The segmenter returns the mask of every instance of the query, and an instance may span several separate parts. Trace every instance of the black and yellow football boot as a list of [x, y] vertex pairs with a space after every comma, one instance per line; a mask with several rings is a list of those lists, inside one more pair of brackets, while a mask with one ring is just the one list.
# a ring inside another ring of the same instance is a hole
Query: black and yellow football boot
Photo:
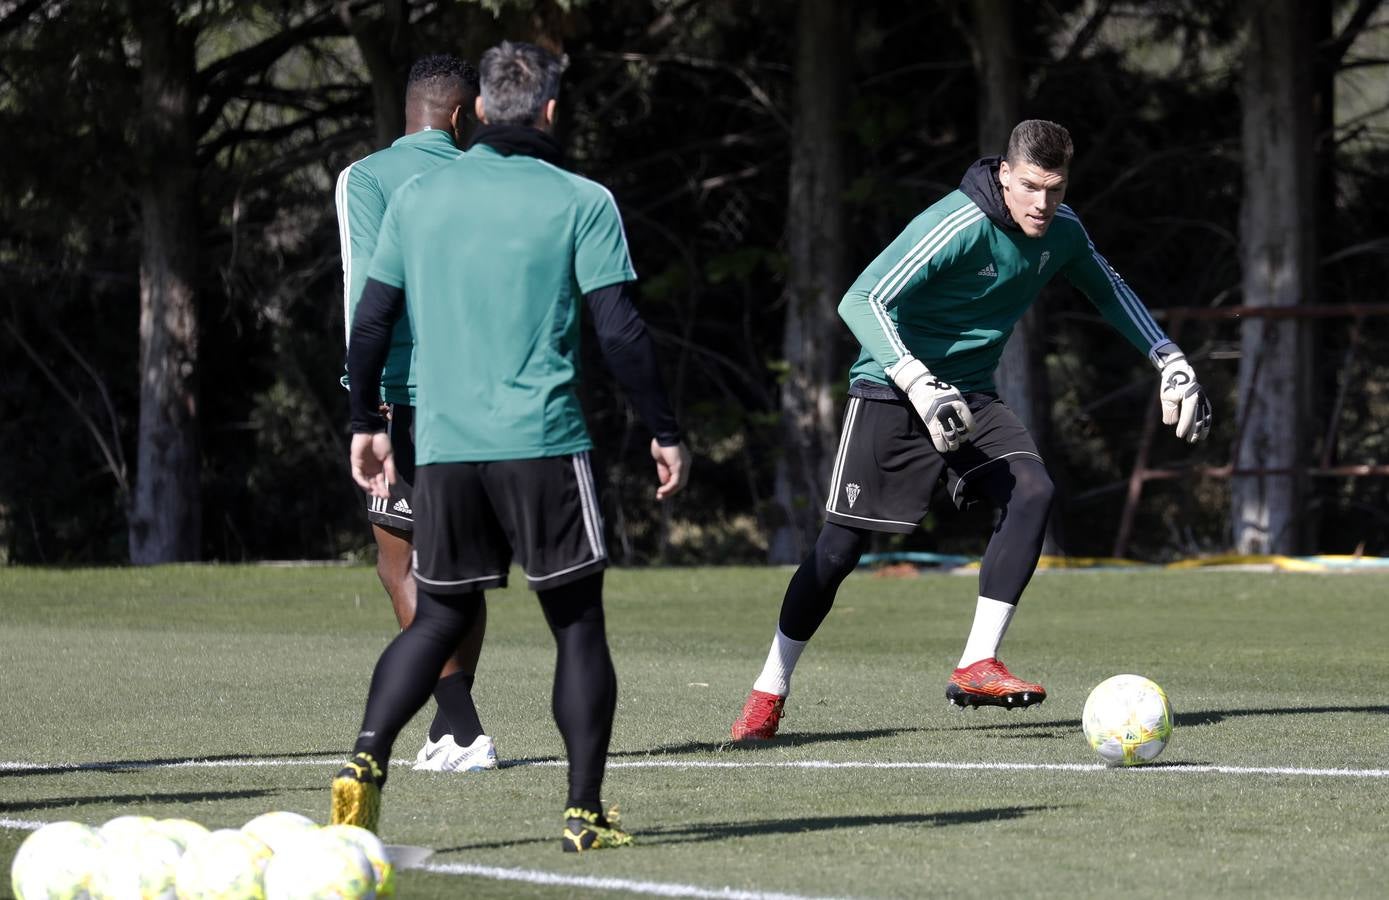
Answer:
[[634, 843], [633, 836], [619, 829], [618, 807], [611, 808], [606, 816], [582, 808], [570, 807], [563, 812], [566, 820], [562, 840], [562, 847], [565, 852], [575, 852], [628, 846]]
[[359, 752], [339, 771], [332, 782], [330, 824], [353, 824], [376, 833], [379, 823], [381, 798], [380, 791], [385, 779], [384, 773], [370, 754]]

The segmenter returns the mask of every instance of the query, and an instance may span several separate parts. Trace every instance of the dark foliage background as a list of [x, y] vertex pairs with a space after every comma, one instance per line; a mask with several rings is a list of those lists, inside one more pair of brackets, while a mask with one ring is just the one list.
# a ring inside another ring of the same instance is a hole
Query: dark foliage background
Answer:
[[[786, 232], [795, 2], [596, 0], [571, 4], [401, 2], [347, 4], [359, 19], [390, 21], [396, 72], [420, 53], [449, 50], [472, 58], [501, 36], [559, 39], [568, 57], [561, 130], [573, 168], [610, 186], [621, 205], [640, 278], [640, 306], [661, 347], [666, 375], [698, 460], [689, 492], [662, 509], [655, 504], [645, 436], [588, 344], [586, 393], [614, 555], [626, 563], [760, 561], [779, 515], [771, 489], [781, 445], [778, 408], [787, 269]], [[340, 8], [285, 0], [270, 3], [178, 3], [180, 20], [197, 31], [199, 110], [197, 209], [202, 556], [209, 559], [338, 558], [363, 554], [371, 541], [346, 470], [341, 279], [331, 186], [342, 167], [379, 146], [371, 72]], [[0, 4], [0, 366], [0, 557], [13, 564], [124, 561], [138, 417], [140, 216], [133, 182], [140, 53], [123, 4], [76, 0]], [[1240, 119], [1238, 10], [1233, 2], [1058, 2], [1012, 5], [1024, 80], [1022, 114], [1067, 123], [1078, 145], [1069, 198], [1099, 247], [1152, 309], [1239, 304]], [[971, 4], [860, 2], [840, 48], [853, 75], [838, 117], [847, 156], [847, 267], [856, 274], [912, 216], [951, 189], [976, 155], [979, 88], [966, 37]], [[1070, 554], [1106, 555], [1155, 385], [1151, 370], [1067, 283], [1055, 282], [1043, 297], [1055, 448], [1049, 462], [1066, 495], [1056, 524]], [[1382, 74], [1378, 91], [1362, 79], [1329, 141], [1331, 173], [1321, 245], [1319, 301], [1378, 302], [1387, 276], [1383, 216], [1389, 194]], [[1347, 384], [1332, 462], [1385, 461], [1389, 322], [1320, 322], [1315, 380], [1327, 399]], [[1219, 479], [1150, 485], [1130, 552], [1145, 559], [1220, 550], [1228, 544], [1228, 487]], [[1317, 549], [1389, 553], [1389, 499], [1383, 479], [1317, 479], [1310, 497]], [[1235, 431], [1237, 326], [1190, 322], [1180, 338], [1219, 403], [1214, 439], [1195, 451], [1171, 439], [1154, 443], [1154, 464], [1226, 463]], [[979, 553], [988, 520], [944, 511], [918, 535], [882, 544]], [[1386, 55], [1384, 10], [1373, 9], [1345, 66], [1348, 72]], [[228, 68], [218, 61], [277, 41], [282, 52]], [[1329, 5], [1337, 24], [1370, 3]], [[847, 329], [829, 352], [851, 351]], [[1288, 436], [1322, 446], [1322, 434]]]

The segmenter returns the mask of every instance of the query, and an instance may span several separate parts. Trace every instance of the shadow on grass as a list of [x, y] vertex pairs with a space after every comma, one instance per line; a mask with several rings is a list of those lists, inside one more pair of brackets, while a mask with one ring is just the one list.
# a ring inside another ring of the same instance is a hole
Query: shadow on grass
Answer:
[[[908, 814], [830, 816], [801, 818], [752, 820], [739, 822], [703, 822], [674, 827], [644, 829], [636, 833], [637, 846], [642, 847], [709, 842], [739, 838], [890, 826], [944, 827], [1019, 819], [1031, 813], [1056, 809], [1056, 806], [1015, 806], [947, 812]], [[472, 843], [439, 849], [437, 853], [498, 849], [555, 842], [559, 838], [552, 836]]]
[[[768, 741], [735, 742], [728, 738], [719, 742], [693, 741], [661, 745], [645, 749], [614, 750], [609, 753], [609, 759], [643, 759], [704, 753], [737, 752], [755, 752], [759, 750], [805, 746], [823, 743], [834, 743], [871, 740], [927, 730], [915, 727], [809, 733], [792, 733], [778, 736]], [[564, 761], [562, 757], [546, 756], [542, 757], [515, 757], [500, 761], [499, 768], [533, 765], [546, 765]]]
[[[1174, 726], [1187, 727], [1218, 724], [1226, 719], [1263, 716], [1286, 716], [1290, 715], [1352, 713], [1389, 714], [1389, 705], [1335, 706], [1313, 706], [1266, 708], [1223, 709], [1187, 712], [1176, 712], [1173, 717]], [[992, 730], [1015, 732], [1007, 737], [1041, 737], [1052, 736], [1051, 731], [1058, 734], [1072, 732], [1080, 728], [1082, 723], [1078, 718], [1037, 722], [1015, 721], [984, 724], [964, 724], [934, 729], [943, 731]], [[1025, 734], [1020, 732], [1031, 729], [1035, 733]]]
[[0, 802], [0, 813], [12, 813], [92, 806], [161, 803], [186, 803], [259, 798], [283, 794], [283, 789], [245, 789], [240, 790], [162, 793], [105, 794], [92, 796], [63, 797], [25, 801]]
[[40, 765], [31, 767], [0, 769], [0, 778], [90, 772], [112, 773], [153, 768], [186, 766], [191, 768], [200, 763], [232, 762], [244, 760], [262, 760], [331, 757], [346, 758], [346, 752], [340, 750], [333, 750], [284, 752], [257, 754], [228, 754], [157, 758], [134, 760], [119, 760], [66, 764]]

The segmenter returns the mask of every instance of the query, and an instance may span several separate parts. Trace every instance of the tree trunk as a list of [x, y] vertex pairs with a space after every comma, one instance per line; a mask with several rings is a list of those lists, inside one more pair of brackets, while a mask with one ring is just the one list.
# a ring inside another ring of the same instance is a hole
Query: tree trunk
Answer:
[[381, 18], [370, 18], [355, 12], [349, 3], [340, 1], [337, 6], [339, 16], [352, 35], [366, 66], [371, 85], [375, 130], [375, 148], [387, 147], [403, 134], [405, 129], [404, 95], [405, 91], [405, 70], [409, 63], [409, 30], [408, 19], [401, 0], [387, 1]]
[[165, 4], [133, 4], [140, 45], [142, 102], [139, 123], [140, 172], [138, 190], [142, 218], [140, 278], [140, 406], [136, 480], [129, 525], [129, 550], [132, 563], [143, 564], [197, 560], [200, 547], [200, 466], [197, 436], [198, 324], [195, 293], [198, 232], [193, 124], [196, 107], [194, 96], [194, 41]]
[[[979, 90], [978, 139], [981, 156], [1004, 155], [1012, 128], [1019, 122], [1022, 86], [1014, 26], [1018, 6], [1008, 0], [974, 0], [973, 34], [970, 41]], [[1045, 368], [1044, 339], [1044, 309], [1035, 303], [1016, 324], [995, 372], [995, 383], [1000, 396], [1028, 429], [1046, 459], [1050, 437], [1050, 390]], [[1060, 517], [1053, 515], [1043, 553], [1060, 554], [1062, 541], [1058, 532]]]
[[839, 122], [848, 74], [842, 46], [846, 17], [836, 0], [807, 0], [798, 5], [788, 219], [789, 268], [783, 353], [789, 369], [780, 396], [785, 451], [777, 463], [775, 497], [783, 516], [769, 543], [769, 560], [774, 563], [797, 563], [808, 551], [823, 518], [824, 496], [837, 443], [838, 424], [833, 387], [844, 374], [842, 346], [845, 332], [836, 309], [845, 286], [843, 145]]
[[[1300, 0], [1247, 0], [1248, 40], [1243, 79], [1243, 132], [1244, 194], [1241, 213], [1242, 280], [1245, 303], [1258, 306], [1292, 306], [1309, 302], [1315, 242], [1313, 145], [1309, 61], [1313, 56]], [[1236, 468], [1304, 466], [1311, 444], [1304, 377], [1309, 371], [1309, 349], [1303, 328], [1297, 321], [1250, 318], [1242, 326], [1238, 384], [1240, 433], [1234, 456]], [[1301, 545], [1299, 510], [1303, 477], [1294, 475], [1234, 477], [1231, 486], [1233, 541], [1239, 553], [1296, 553]]]

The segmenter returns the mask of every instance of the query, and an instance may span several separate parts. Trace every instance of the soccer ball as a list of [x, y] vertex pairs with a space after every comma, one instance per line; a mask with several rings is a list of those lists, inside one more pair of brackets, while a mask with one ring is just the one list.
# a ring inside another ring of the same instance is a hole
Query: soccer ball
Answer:
[[158, 819], [150, 826], [150, 830], [169, 838], [179, 845], [181, 851], [186, 851], [192, 844], [205, 838], [210, 832], [206, 827], [195, 821], [184, 818]]
[[1163, 751], [1172, 734], [1172, 713], [1166, 694], [1160, 686], [1145, 677], [1131, 674], [1120, 674], [1105, 680], [1093, 689], [1085, 704], [1082, 719], [1083, 731], [1090, 745], [1109, 766], [1133, 766], [1151, 762]]
[[375, 874], [375, 889], [377, 898], [386, 898], [394, 895], [394, 866], [390, 860], [384, 843], [372, 832], [359, 826], [344, 824], [325, 826], [324, 832], [337, 835], [355, 844], [361, 849], [372, 866]]
[[176, 871], [177, 894], [180, 900], [264, 900], [263, 874], [273, 852], [262, 841], [237, 829], [218, 829], [189, 847], [179, 861]]
[[258, 839], [270, 847], [273, 852], [278, 853], [287, 845], [296, 840], [306, 832], [314, 830], [319, 827], [314, 821], [306, 816], [290, 811], [273, 811], [256, 816], [241, 827], [241, 831]]
[[278, 850], [267, 866], [264, 879], [266, 900], [374, 900], [376, 877], [372, 864], [357, 844], [350, 840], [325, 830], [305, 831], [301, 837]]
[[153, 817], [141, 815], [124, 815], [110, 819], [97, 829], [102, 838], [106, 841], [122, 840], [137, 836], [148, 830], [156, 821]]
[[92, 875], [101, 857], [104, 841], [94, 828], [76, 822], [63, 821], [48, 824], [31, 833], [19, 847], [11, 866], [11, 887], [18, 900], [75, 900], [88, 897]]
[[91, 894], [103, 900], [175, 900], [175, 871], [183, 852], [182, 846], [172, 838], [151, 830], [141, 832], [125, 833], [107, 841], [91, 881]]

